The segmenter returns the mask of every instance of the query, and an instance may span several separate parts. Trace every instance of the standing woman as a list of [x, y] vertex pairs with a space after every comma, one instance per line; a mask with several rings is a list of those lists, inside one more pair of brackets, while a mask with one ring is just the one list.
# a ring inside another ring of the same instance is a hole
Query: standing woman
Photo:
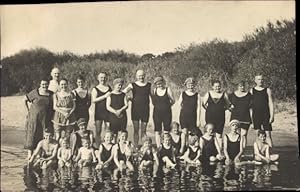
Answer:
[[212, 83], [212, 90], [210, 91], [204, 96], [202, 105], [206, 111], [205, 114], [205, 118], [206, 124], [213, 124], [216, 135], [217, 140], [220, 147], [221, 149], [222, 147], [222, 136], [224, 127], [225, 119], [225, 110], [228, 108], [232, 110], [233, 106], [229, 100], [228, 95], [224, 92], [221, 91], [221, 82], [218, 80], [213, 80]]
[[171, 128], [170, 127], [172, 119], [172, 114], [171, 107], [175, 102], [175, 98], [174, 100], [173, 94], [170, 88], [166, 87], [166, 83], [163, 77], [159, 76], [154, 79], [154, 82], [155, 88], [152, 94], [152, 100], [154, 107], [153, 112], [153, 116], [155, 135], [157, 147], [160, 147], [160, 137], [162, 129], [162, 125], [164, 126], [164, 130], [165, 132], [169, 132]]
[[74, 112], [76, 107], [75, 98], [74, 94], [70, 91], [68, 89], [68, 81], [65, 79], [61, 79], [59, 83], [60, 89], [60, 91], [59, 91], [53, 95], [53, 102], [54, 116], [52, 121], [53, 123], [55, 134], [55, 138], [58, 142], [61, 134], [61, 131], [65, 131], [65, 133], [68, 139], [70, 137], [70, 133], [73, 131], [73, 127], [76, 123], [76, 119], [75, 114]]
[[84, 118], [88, 123], [89, 119], [89, 108], [91, 103], [90, 102], [90, 97], [88, 93], [88, 90], [84, 88], [84, 83], [85, 81], [83, 76], [78, 76], [77, 81], [77, 85], [78, 87], [72, 91], [75, 96], [76, 102], [76, 107], [74, 112], [77, 120], [81, 118]]
[[59, 69], [55, 67], [55, 68], [52, 69], [51, 74], [52, 80], [50, 80], [48, 89], [54, 93], [56, 93], [59, 89], [59, 83], [60, 75], [60, 71]]
[[95, 143], [97, 147], [101, 144], [100, 140], [101, 136], [102, 125], [104, 121], [104, 123], [106, 131], [108, 131], [109, 125], [109, 113], [107, 110], [106, 105], [106, 101], [107, 99], [110, 95], [112, 90], [110, 86], [107, 85], [107, 74], [104, 72], [100, 72], [98, 75], [98, 80], [99, 84], [95, 87], [93, 89], [91, 95], [92, 103], [96, 104], [95, 105], [94, 117], [95, 121]]
[[239, 128], [241, 128], [241, 135], [244, 139], [243, 146], [243, 148], [245, 148], [247, 141], [247, 133], [249, 128], [252, 121], [251, 120], [252, 108], [251, 110], [252, 97], [250, 93], [245, 89], [245, 82], [241, 80], [238, 84], [238, 89], [232, 93], [229, 97], [230, 100], [234, 107], [231, 112], [231, 116], [230, 121], [234, 120], [235, 119], [239, 121]]
[[[192, 77], [188, 77], [185, 81], [184, 85], [186, 86], [186, 90], [182, 92], [179, 98], [179, 103], [181, 108], [180, 113], [180, 117], [179, 117], [182, 130], [182, 132], [184, 135], [184, 140], [183, 142], [185, 145], [188, 137], [187, 136], [189, 132], [195, 134], [199, 137], [203, 136], [201, 130], [197, 127], [200, 127], [200, 111], [201, 105], [200, 100], [200, 96], [195, 90], [195, 81]], [[183, 145], [180, 150], [182, 154], [183, 152]]]
[[[26, 120], [25, 129], [26, 129], [25, 136], [25, 143], [24, 148], [28, 150], [28, 161], [32, 155], [33, 150], [37, 147], [38, 142], [43, 139], [43, 131], [50, 125], [52, 112], [52, 92], [48, 90], [48, 80], [42, 79], [40, 83], [40, 87], [33, 90], [25, 96], [24, 100], [25, 106], [28, 112]], [[28, 103], [32, 103], [29, 109]]]
[[146, 128], [149, 120], [149, 116], [150, 106], [149, 108], [151, 89], [151, 83], [145, 81], [145, 74], [143, 70], [138, 70], [136, 73], [136, 77], [137, 81], [130, 84], [122, 91], [125, 93], [129, 92], [131, 89], [132, 93], [132, 101], [131, 114], [134, 130], [134, 144], [136, 148], [138, 145], [139, 139], [139, 130], [141, 130], [141, 136], [140, 138], [144, 138], [146, 135]]

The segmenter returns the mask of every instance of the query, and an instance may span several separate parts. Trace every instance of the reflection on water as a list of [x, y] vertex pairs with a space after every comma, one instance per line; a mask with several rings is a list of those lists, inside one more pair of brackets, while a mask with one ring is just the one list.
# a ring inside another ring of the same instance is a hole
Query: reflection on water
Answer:
[[291, 158], [282, 158], [279, 165], [264, 165], [244, 164], [240, 166], [224, 166], [224, 163], [207, 164], [203, 164], [199, 166], [193, 166], [181, 165], [176, 169], [172, 169], [160, 168], [157, 174], [157, 177], [153, 177], [153, 170], [136, 170], [134, 173], [126, 172], [119, 174], [117, 178], [113, 178], [113, 173], [108, 171], [95, 171], [94, 167], [85, 167], [81, 169], [77, 168], [51, 169], [45, 171], [28, 169], [25, 165], [24, 170], [24, 183], [26, 187], [26, 191], [220, 191], [224, 190], [237, 191], [247, 190], [294, 189], [300, 189], [300, 184], [298, 180], [300, 175], [299, 170], [299, 160], [287, 160]]

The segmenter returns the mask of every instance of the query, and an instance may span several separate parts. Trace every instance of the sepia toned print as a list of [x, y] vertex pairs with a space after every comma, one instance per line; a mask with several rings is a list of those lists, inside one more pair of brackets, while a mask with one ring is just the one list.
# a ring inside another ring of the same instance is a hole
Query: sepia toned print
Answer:
[[300, 172], [296, 99], [296, 56], [295, 1], [133, 1], [129, 2], [108, 2], [23, 5], [1, 5], [1, 191], [163, 191], [296, 190], [300, 190]]

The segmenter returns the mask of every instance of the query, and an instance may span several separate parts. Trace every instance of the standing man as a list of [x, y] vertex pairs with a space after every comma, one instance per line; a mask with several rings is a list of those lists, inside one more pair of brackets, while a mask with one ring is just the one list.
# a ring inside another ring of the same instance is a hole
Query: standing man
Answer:
[[274, 110], [273, 101], [270, 88], [265, 88], [264, 85], [264, 79], [263, 75], [257, 75], [256, 74], [255, 79], [256, 86], [250, 90], [251, 95], [252, 93], [253, 102], [252, 107], [253, 105], [253, 121], [254, 129], [258, 131], [259, 130], [264, 130], [266, 133], [266, 141], [269, 145], [271, 147], [273, 146], [272, 143], [271, 133], [272, 129], [272, 125], [271, 125], [274, 121]]
[[127, 92], [132, 91], [133, 96], [132, 101], [131, 114], [134, 130], [134, 143], [136, 147], [138, 146], [139, 136], [139, 130], [141, 130], [141, 138], [142, 138], [146, 136], [146, 129], [149, 119], [149, 108], [151, 89], [151, 83], [147, 82], [145, 82], [145, 74], [143, 70], [138, 70], [136, 73], [136, 77], [137, 81], [133, 83], [131, 83], [122, 91], [125, 93], [129, 93]]
[[59, 86], [60, 70], [56, 67], [55, 67], [51, 70], [51, 74], [52, 80], [49, 81], [49, 85], [48, 90], [53, 91], [51, 92], [56, 93], [58, 91], [59, 87]]

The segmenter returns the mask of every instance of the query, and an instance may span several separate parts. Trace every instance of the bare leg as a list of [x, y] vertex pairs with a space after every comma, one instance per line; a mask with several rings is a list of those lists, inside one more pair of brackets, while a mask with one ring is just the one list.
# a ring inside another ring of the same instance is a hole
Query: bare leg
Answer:
[[243, 136], [244, 137], [243, 148], [245, 148], [247, 144], [247, 136], [248, 130], [242, 128], [241, 131], [241, 136]]
[[187, 144], [188, 139], [188, 135], [187, 128], [183, 128], [182, 131], [183, 136], [184, 134], [183, 139], [181, 144], [180, 153], [181, 154], [182, 154], [185, 146], [189, 144]]
[[130, 171], [134, 171], [134, 168], [131, 162], [130, 161], [126, 161], [126, 165], [129, 170]]
[[277, 154], [274, 154], [270, 155], [270, 160], [273, 162], [278, 160], [279, 159], [279, 155]]
[[61, 132], [61, 126], [57, 125], [54, 125], [55, 136], [55, 140], [58, 141], [59, 141]]
[[154, 162], [153, 169], [153, 177], [157, 177], [158, 165], [155, 163]]
[[139, 121], [131, 121], [133, 122], [134, 134], [133, 132], [134, 136], [133, 134], [134, 140], [134, 144], [136, 148], [138, 146], [139, 136]]
[[273, 144], [271, 135], [271, 131], [265, 131], [266, 133], [266, 141], [271, 148], [273, 147]]
[[172, 168], [176, 166], [177, 165], [173, 163], [169, 158], [165, 156], [165, 157], [162, 158], [163, 161], [166, 165], [166, 167], [171, 167]]
[[32, 154], [32, 150], [28, 150], [28, 154], [27, 159], [28, 160], [31, 158]]
[[101, 135], [102, 125], [103, 121], [101, 120], [96, 120], [95, 123], [95, 142], [97, 147], [100, 145], [101, 141]]
[[61, 160], [58, 161], [58, 166], [61, 168], [63, 168], [65, 164], [63, 164], [65, 163]]
[[160, 132], [159, 131], [155, 131], [155, 137], [157, 148], [161, 147], [160, 146]]
[[221, 151], [223, 151], [222, 148], [223, 147], [222, 140], [222, 134], [216, 133], [216, 138], [219, 145]]
[[146, 130], [148, 122], [141, 122], [141, 138], [147, 137], [146, 136]]

